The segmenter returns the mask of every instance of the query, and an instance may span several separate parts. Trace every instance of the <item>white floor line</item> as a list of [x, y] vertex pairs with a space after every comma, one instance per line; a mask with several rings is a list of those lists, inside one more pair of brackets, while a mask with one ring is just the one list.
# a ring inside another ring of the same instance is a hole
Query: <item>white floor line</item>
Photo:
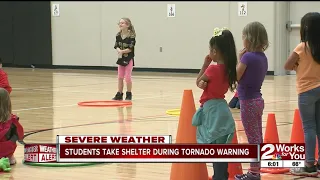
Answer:
[[46, 109], [50, 108], [54, 108], [69, 107], [78, 105], [76, 104], [68, 104], [70, 105], [66, 105], [54, 106], [46, 106], [42, 107], [30, 108], [21, 109], [13, 110], [15, 112], [27, 111], [31, 110]]
[[[76, 91], [64, 90], [66, 91], [62, 90], [58, 90], [58, 87], [56, 90], [50, 89], [43, 89], [33, 88], [32, 91], [36, 91], [51, 92], [58, 92], [73, 93], [79, 93], [94, 94], [108, 94], [111, 92], [105, 91], [102, 92], [96, 91], [97, 92], [93, 91]], [[176, 93], [171, 92], [170, 94], [181, 94], [180, 92], [176, 92]], [[136, 94], [134, 95], [141, 96], [141, 94], [140, 94]], [[114, 92], [113, 90], [112, 94]], [[62, 88], [64, 87], [59, 87]], [[142, 95], [144, 95], [143, 93]]]
[[[51, 92], [57, 92], [72, 93], [84, 93], [99, 94], [104, 94], [109, 93], [105, 91], [103, 92], [95, 92], [89, 91], [91, 92], [85, 91], [76, 91], [64, 90], [66, 91], [60, 90], [44, 89], [32, 89], [32, 91], [36, 91]], [[62, 88], [61, 86], [60, 88]]]
[[[27, 90], [34, 89], [32, 87], [28, 88], [18, 87], [19, 88], [14, 87], [13, 90]], [[39, 88], [50, 88], [48, 87], [36, 87]]]
[[[47, 109], [51, 108], [55, 108], [68, 107], [77, 106], [77, 104], [68, 104], [70, 105], [66, 105], [52, 106], [46, 106], [42, 107], [28, 108], [22, 109], [12, 110], [15, 112], [27, 111], [32, 110]], [[136, 100], [153, 99], [161, 97], [170, 97], [175, 95], [173, 94], [171, 94], [169, 95], [153, 96], [141, 98], [136, 98], [132, 101], [134, 102]]]
[[[100, 83], [88, 84], [80, 84], [72, 86], [66, 86], [54, 87], [48, 86], [32, 87], [26, 88], [28, 87], [13, 87], [13, 90], [39, 90], [55, 88], [71, 88], [81, 86], [92, 86], [104, 84], [108, 84], [112, 83], [116, 84], [117, 82], [118, 81], [114, 81], [106, 82], [104, 81]], [[135, 77], [140, 81], [146, 82], [148, 81], [152, 81], [156, 79], [159, 79], [168, 80], [168, 77], [160, 77], [162, 76], [151, 78], [153, 77], [147, 78], [144, 77], [146, 76], [141, 76], [139, 79], [139, 75], [138, 77]], [[194, 80], [194, 78], [192, 76], [191, 78], [187, 77], [183, 77], [180, 79], [174, 79], [169, 81], [174, 82], [180, 82], [185, 80], [189, 81], [190, 80]]]

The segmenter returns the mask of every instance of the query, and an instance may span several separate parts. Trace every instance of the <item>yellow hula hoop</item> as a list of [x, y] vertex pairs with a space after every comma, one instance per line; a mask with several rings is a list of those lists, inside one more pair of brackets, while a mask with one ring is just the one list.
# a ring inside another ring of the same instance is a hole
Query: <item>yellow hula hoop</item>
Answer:
[[[166, 114], [174, 116], [180, 116], [180, 109], [169, 109], [171, 110], [167, 110], [166, 113]], [[198, 109], [197, 107], [196, 110]]]
[[166, 114], [174, 116], [179, 116], [180, 114], [180, 109], [169, 109], [171, 110], [167, 110], [166, 113]]

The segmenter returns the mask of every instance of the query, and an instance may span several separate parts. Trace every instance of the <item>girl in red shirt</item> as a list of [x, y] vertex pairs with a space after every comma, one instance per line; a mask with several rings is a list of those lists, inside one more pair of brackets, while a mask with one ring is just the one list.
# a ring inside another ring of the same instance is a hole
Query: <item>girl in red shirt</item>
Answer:
[[0, 57], [0, 87], [6, 89], [8, 92], [10, 94], [12, 90], [12, 88], [9, 83], [7, 74], [2, 68], [2, 60]]
[[0, 158], [7, 157], [9, 158], [11, 166], [12, 165], [16, 163], [16, 161], [14, 157], [14, 153], [17, 147], [16, 143], [18, 140], [22, 140], [24, 135], [24, 131], [23, 128], [19, 122], [19, 118], [17, 116], [13, 115], [12, 114], [12, 109], [10, 97], [8, 91], [2, 88], [0, 88]]
[[[197, 86], [204, 90], [199, 102], [203, 105], [207, 100], [214, 99], [224, 99], [229, 88], [233, 92], [236, 88], [236, 84], [237, 80], [236, 75], [236, 70], [237, 58], [236, 49], [233, 36], [229, 30], [223, 29], [222, 28], [219, 32], [216, 28], [217, 34], [212, 37], [210, 41], [210, 52], [205, 59], [204, 63], [201, 70], [198, 75], [197, 80]], [[210, 65], [213, 60], [218, 65]]]
[[[197, 142], [207, 144], [224, 144], [231, 143], [235, 130], [235, 123], [227, 102], [225, 99], [225, 95], [229, 88], [232, 92], [236, 89], [237, 75], [236, 71], [237, 59], [236, 49], [234, 39], [232, 34], [229, 30], [216, 28], [214, 31], [214, 35], [211, 39], [209, 43], [210, 52], [205, 59], [203, 66], [197, 78], [197, 85], [204, 90], [200, 99], [201, 107], [197, 111], [193, 117], [192, 124], [197, 127]], [[214, 169], [214, 175], [211, 179], [224, 180], [228, 180], [229, 176], [228, 171], [228, 162], [223, 162], [221, 163], [213, 163]], [[218, 65], [210, 65], [213, 60]]]

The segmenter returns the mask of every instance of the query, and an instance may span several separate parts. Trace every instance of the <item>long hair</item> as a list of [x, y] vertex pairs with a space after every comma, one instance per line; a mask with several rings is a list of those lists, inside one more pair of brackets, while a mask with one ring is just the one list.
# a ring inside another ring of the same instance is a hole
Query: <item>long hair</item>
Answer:
[[229, 30], [223, 30], [221, 35], [219, 36], [212, 37], [209, 43], [211, 48], [217, 49], [221, 54], [223, 57], [224, 63], [226, 67], [225, 75], [228, 77], [229, 87], [230, 91], [232, 92], [236, 89], [237, 75], [236, 71], [237, 59], [236, 47], [233, 35], [232, 34]]
[[306, 51], [308, 47], [314, 60], [319, 64], [320, 64], [320, 38], [319, 34], [320, 30], [320, 13], [316, 12], [309, 12], [302, 17], [301, 22], [300, 34], [301, 38], [301, 42], [304, 42], [306, 46]]
[[[135, 29], [130, 19], [126, 17], [122, 17], [124, 18], [120, 18], [125, 21], [128, 26], [128, 31], [129, 29], [130, 36], [132, 36], [136, 37], [136, 34]], [[122, 31], [119, 31], [119, 35], [121, 32]]]
[[264, 51], [269, 47], [268, 35], [264, 25], [259, 22], [251, 22], [245, 26], [242, 32], [244, 39], [246, 39], [249, 43], [249, 47], [247, 47], [247, 50], [252, 52], [257, 51], [261, 49]]
[[11, 102], [9, 94], [5, 89], [1, 88], [0, 89], [0, 123], [3, 123], [9, 120], [10, 116], [11, 116], [12, 110]]

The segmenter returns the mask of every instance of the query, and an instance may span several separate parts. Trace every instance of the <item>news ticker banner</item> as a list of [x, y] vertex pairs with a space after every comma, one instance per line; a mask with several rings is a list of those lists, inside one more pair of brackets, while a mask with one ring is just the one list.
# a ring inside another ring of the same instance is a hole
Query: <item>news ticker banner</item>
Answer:
[[64, 136], [58, 135], [57, 138], [57, 144], [171, 144], [172, 142], [172, 137], [171, 135], [159, 136], [149, 136], [151, 135], [143, 136], [102, 136]]
[[251, 162], [261, 162], [261, 167], [303, 167], [304, 163], [304, 144], [261, 144], [261, 150], [259, 145], [237, 144], [212, 145], [206, 144], [171, 144], [171, 136], [57, 136], [57, 144], [25, 144], [25, 162], [51, 163], [55, 162], [62, 163], [104, 162], [113, 163], [145, 163], [149, 162], [156, 163], [168, 163], [183, 162], [187, 163], [200, 162], [240, 162], [244, 163]]

